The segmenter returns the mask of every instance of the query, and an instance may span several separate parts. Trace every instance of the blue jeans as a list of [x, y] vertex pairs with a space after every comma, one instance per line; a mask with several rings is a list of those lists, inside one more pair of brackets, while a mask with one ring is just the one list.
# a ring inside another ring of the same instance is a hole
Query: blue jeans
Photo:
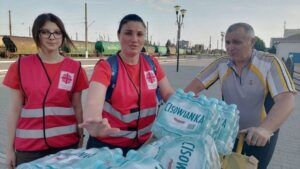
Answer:
[[[255, 157], [259, 160], [258, 167], [258, 169], [266, 169], [268, 165], [271, 160], [273, 154], [277, 141], [278, 137], [279, 129], [278, 129], [271, 138], [269, 142], [263, 147], [253, 146], [251, 146], [246, 143], [244, 143], [242, 154], [249, 156], [253, 155]], [[239, 139], [236, 139], [233, 151], [236, 151], [238, 140]]]

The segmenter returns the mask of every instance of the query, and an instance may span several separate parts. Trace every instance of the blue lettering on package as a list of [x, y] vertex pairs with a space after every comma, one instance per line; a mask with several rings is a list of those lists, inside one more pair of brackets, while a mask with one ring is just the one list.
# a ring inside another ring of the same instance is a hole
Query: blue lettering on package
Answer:
[[203, 124], [204, 120], [205, 120], [205, 116], [202, 114], [198, 114], [191, 112], [185, 110], [172, 104], [173, 103], [167, 103], [167, 105], [166, 105], [164, 110], [167, 112], [177, 115], [180, 117], [182, 117], [193, 122], [195, 122], [199, 124]]
[[193, 151], [194, 153], [195, 146], [194, 144], [187, 142], [183, 142], [181, 146], [179, 158], [178, 156], [178, 162], [176, 164], [176, 168], [179, 169], [186, 169], [188, 165], [189, 160], [192, 155]]

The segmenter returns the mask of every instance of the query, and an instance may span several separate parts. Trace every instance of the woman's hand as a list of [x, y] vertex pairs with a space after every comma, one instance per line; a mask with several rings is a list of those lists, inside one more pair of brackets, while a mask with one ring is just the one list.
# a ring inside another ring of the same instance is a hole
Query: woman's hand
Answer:
[[117, 133], [121, 130], [118, 128], [112, 128], [109, 123], [107, 119], [106, 118], [100, 119], [102, 118], [96, 118], [92, 119], [88, 119], [83, 122], [84, 123], [79, 124], [80, 129], [81, 128], [85, 128], [91, 136], [96, 137], [101, 137], [108, 136], [108, 135]]
[[84, 141], [84, 137], [82, 136], [80, 136], [78, 146], [77, 148], [82, 148], [83, 146]]
[[6, 162], [8, 169], [14, 169], [16, 165], [16, 159], [15, 152], [12, 148], [11, 150], [7, 150], [6, 158]]

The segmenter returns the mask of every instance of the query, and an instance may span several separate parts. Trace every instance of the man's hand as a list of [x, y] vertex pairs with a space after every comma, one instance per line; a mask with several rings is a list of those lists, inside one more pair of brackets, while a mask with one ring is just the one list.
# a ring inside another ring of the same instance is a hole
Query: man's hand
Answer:
[[79, 124], [80, 129], [81, 128], [85, 128], [88, 131], [91, 136], [96, 137], [100, 137], [107, 136], [111, 134], [114, 134], [120, 131], [120, 129], [118, 128], [111, 128], [110, 124], [109, 124], [107, 119], [106, 118], [100, 119], [102, 118], [97, 118], [95, 119], [88, 119], [83, 122], [84, 123]]
[[244, 133], [248, 136], [246, 136], [246, 141], [248, 145], [256, 146], [260, 146], [262, 147], [266, 145], [266, 144], [270, 139], [273, 134], [272, 132], [262, 127], [251, 127], [246, 129], [240, 130], [240, 133]]

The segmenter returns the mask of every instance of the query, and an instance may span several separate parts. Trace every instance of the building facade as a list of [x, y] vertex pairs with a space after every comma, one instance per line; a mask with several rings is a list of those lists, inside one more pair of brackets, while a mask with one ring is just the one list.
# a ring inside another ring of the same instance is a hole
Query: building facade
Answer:
[[280, 38], [271, 38], [270, 45], [270, 47], [274, 46], [276, 49], [276, 55], [281, 58], [286, 58], [288, 57], [290, 53], [300, 53], [300, 29], [285, 29], [284, 32], [284, 37]]

